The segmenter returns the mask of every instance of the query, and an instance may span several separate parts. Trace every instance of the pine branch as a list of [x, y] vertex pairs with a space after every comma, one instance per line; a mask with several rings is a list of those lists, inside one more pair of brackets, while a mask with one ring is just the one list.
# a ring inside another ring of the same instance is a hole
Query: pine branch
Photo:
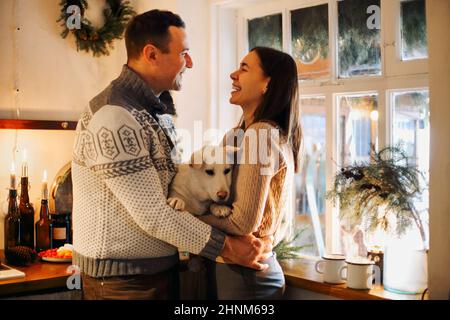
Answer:
[[297, 232], [296, 233], [292, 240], [288, 240], [284, 239], [277, 244], [274, 248], [273, 250], [276, 254], [277, 260], [292, 259], [298, 259], [299, 257], [299, 252], [307, 248], [312, 246], [311, 244], [299, 246], [294, 246], [293, 244], [298, 237], [307, 229], [305, 227]]
[[[408, 157], [400, 145], [395, 146], [388, 146], [377, 152], [373, 145], [370, 162], [351, 165], [343, 168], [335, 175], [333, 189], [327, 193], [327, 198], [332, 200], [335, 204], [339, 204], [341, 219], [346, 219], [361, 224], [368, 231], [374, 231], [378, 226], [385, 230], [390, 230], [388, 215], [393, 213], [396, 218], [395, 232], [401, 236], [414, 222], [420, 233], [424, 246], [426, 243], [424, 225], [412, 201], [423, 192], [420, 179], [424, 180], [423, 174], [414, 166], [408, 164]], [[379, 207], [385, 207], [385, 211], [380, 213]]]

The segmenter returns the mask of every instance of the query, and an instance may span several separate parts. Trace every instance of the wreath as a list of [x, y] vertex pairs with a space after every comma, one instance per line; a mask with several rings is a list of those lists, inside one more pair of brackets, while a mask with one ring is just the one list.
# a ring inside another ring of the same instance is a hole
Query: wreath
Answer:
[[[61, 22], [61, 25], [64, 29], [60, 36], [65, 39], [70, 32], [75, 36], [77, 48], [77, 51], [82, 50], [87, 52], [92, 51], [94, 57], [105, 55], [109, 55], [109, 50], [113, 48], [113, 41], [116, 39], [121, 39], [127, 24], [136, 13], [128, 1], [116, 0], [107, 0], [107, 6], [103, 10], [103, 14], [105, 19], [105, 23], [102, 27], [97, 29], [93, 27], [90, 21], [83, 16], [88, 6], [88, 0], [63, 0], [60, 2], [61, 10], [61, 14], [57, 22]], [[79, 23], [77, 27], [69, 26], [68, 19], [74, 19], [74, 13], [79, 12]], [[73, 11], [71, 6], [75, 6], [79, 11]]]

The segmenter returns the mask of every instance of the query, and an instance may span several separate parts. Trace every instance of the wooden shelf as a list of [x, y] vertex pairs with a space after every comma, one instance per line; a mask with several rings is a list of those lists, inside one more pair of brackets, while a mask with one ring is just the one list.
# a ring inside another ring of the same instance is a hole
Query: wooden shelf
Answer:
[[77, 121], [62, 121], [40, 120], [24, 120], [4, 119], [0, 119], [0, 129], [14, 129], [37, 130], [76, 130]]

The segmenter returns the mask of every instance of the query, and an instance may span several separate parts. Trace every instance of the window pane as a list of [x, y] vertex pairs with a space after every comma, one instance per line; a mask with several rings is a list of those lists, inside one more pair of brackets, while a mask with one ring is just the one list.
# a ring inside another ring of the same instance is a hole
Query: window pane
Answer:
[[[412, 92], [393, 93], [394, 108], [393, 131], [393, 140], [394, 144], [402, 144], [404, 149], [409, 157], [410, 163], [416, 165], [418, 169], [424, 173], [426, 186], [428, 185], [429, 177], [430, 143], [430, 126], [429, 115], [430, 117], [428, 91], [416, 91]], [[414, 202], [419, 211], [424, 215], [424, 221], [428, 221], [428, 190], [425, 190], [421, 198]]]
[[329, 43], [328, 20], [328, 4], [291, 11], [291, 23], [292, 37], [291, 42], [292, 50], [292, 54], [297, 64], [299, 79], [304, 80], [329, 77], [330, 73]]
[[[370, 162], [370, 156], [371, 144], [377, 148], [378, 132], [378, 112], [377, 108], [378, 102], [378, 96], [375, 94], [368, 94], [364, 95], [343, 95], [338, 97], [339, 130], [338, 141], [338, 149], [339, 155], [338, 166], [340, 167], [362, 162]], [[341, 221], [340, 226], [340, 244], [342, 253], [349, 256], [365, 255], [361, 241], [362, 232], [360, 227], [349, 221]]]
[[402, 47], [402, 59], [407, 60], [427, 58], [428, 54], [427, 45], [426, 16], [425, 11], [425, 0], [410, 0], [410, 1], [401, 1], [401, 17], [402, 25], [401, 23]]
[[248, 32], [249, 50], [257, 46], [261, 46], [270, 47], [275, 49], [282, 50], [282, 14], [276, 14], [248, 20]]
[[303, 230], [295, 245], [310, 245], [310, 247], [304, 249], [302, 253], [309, 255], [318, 255], [323, 248], [323, 236], [325, 233], [325, 213], [326, 173], [325, 169], [326, 155], [326, 118], [325, 97], [301, 98], [301, 121], [303, 137], [303, 141], [305, 148], [304, 160], [299, 174], [296, 175], [296, 231]]
[[357, 76], [362, 76], [381, 75], [381, 55], [380, 44], [381, 40], [380, 29], [380, 21], [381, 17], [379, 0], [344, 0], [338, 2], [338, 20], [339, 32], [338, 45], [339, 75], [341, 78]]
[[378, 101], [378, 96], [375, 94], [367, 95], [347, 95], [339, 96], [339, 133], [338, 148], [341, 165], [345, 166], [353, 164], [357, 162], [369, 161], [371, 144], [377, 146], [378, 138], [378, 113], [377, 109]]

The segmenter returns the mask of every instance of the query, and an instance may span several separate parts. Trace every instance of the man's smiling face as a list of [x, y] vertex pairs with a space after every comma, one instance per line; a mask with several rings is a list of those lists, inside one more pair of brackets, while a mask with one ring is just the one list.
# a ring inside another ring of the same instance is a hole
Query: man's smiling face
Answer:
[[168, 30], [169, 31], [170, 41], [168, 45], [169, 50], [168, 53], [161, 53], [160, 60], [161, 80], [161, 86], [167, 90], [180, 90], [182, 86], [182, 75], [187, 68], [192, 68], [193, 64], [192, 60], [188, 52], [189, 48], [186, 33], [184, 28], [170, 26]]

